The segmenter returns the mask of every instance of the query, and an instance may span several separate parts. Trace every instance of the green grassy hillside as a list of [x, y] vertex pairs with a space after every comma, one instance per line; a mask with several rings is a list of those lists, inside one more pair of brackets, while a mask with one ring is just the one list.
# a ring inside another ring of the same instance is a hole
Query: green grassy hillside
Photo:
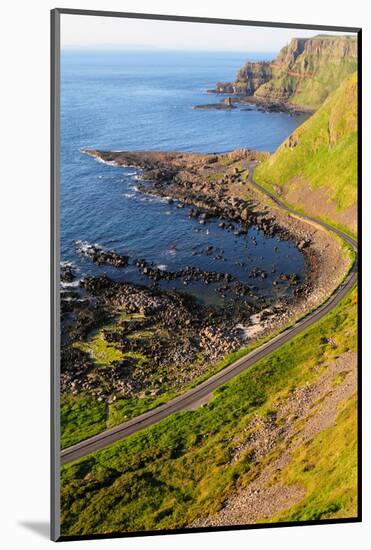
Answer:
[[283, 143], [271, 157], [256, 168], [254, 176], [257, 182], [280, 195], [294, 206], [321, 218], [347, 228], [351, 233], [356, 233], [357, 169], [357, 77], [354, 73], [344, 81], [336, 91], [332, 93], [320, 108]]
[[[249, 446], [254, 434], [255, 419], [270, 423], [276, 411], [284, 411], [287, 404], [296, 402], [296, 396], [321, 380], [336, 359], [355, 350], [357, 345], [357, 294], [354, 290], [333, 312], [320, 322], [241, 375], [218, 390], [209, 404], [192, 412], [179, 413], [108, 448], [62, 468], [62, 532], [66, 535], [105, 533], [120, 531], [167, 529], [185, 527], [195, 520], [219, 511], [231, 493], [242, 490], [279, 456], [286, 452], [291, 440], [280, 436], [272, 449], [259, 459]], [[297, 446], [287, 473], [284, 469], [279, 483], [299, 484], [302, 492], [300, 502], [287, 503], [283, 511], [285, 520], [351, 517], [356, 514], [356, 410], [353, 397], [349, 397], [344, 401], [339, 401], [337, 422], [313, 438]], [[296, 434], [306, 425], [307, 417], [298, 418], [288, 412], [282, 415], [276, 428], [292, 425]], [[330, 388], [344, 382], [344, 372], [329, 381]], [[243, 452], [235, 450], [245, 441], [247, 445]], [[316, 411], [324, 403], [321, 398], [314, 406]]]

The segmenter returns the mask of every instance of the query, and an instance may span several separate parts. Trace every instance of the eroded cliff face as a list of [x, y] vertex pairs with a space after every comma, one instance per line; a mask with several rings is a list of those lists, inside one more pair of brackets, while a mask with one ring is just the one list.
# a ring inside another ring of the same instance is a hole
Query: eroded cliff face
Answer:
[[273, 66], [284, 68], [284, 67], [288, 68], [294, 65], [298, 56], [302, 54], [304, 50], [307, 39], [293, 38], [287, 46], [283, 47], [272, 64]]
[[283, 48], [272, 62], [247, 63], [238, 71], [235, 82], [217, 84], [216, 91], [220, 93], [240, 94], [254, 97], [259, 100], [269, 102], [283, 102], [311, 109], [317, 109], [331, 92], [339, 86], [346, 76], [355, 71], [357, 67], [357, 41], [355, 36], [334, 36], [319, 35], [312, 38], [294, 38]]
[[227, 83], [217, 83], [216, 88], [219, 93], [243, 94], [252, 95], [256, 92], [258, 88], [267, 82], [272, 78], [272, 70], [270, 62], [248, 62], [238, 71], [235, 82]]

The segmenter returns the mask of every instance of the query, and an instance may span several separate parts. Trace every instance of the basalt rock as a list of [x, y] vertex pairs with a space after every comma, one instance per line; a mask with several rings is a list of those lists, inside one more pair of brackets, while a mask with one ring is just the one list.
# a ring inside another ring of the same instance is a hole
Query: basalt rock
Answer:
[[78, 241], [76, 244], [78, 251], [83, 255], [89, 257], [92, 261], [98, 265], [110, 265], [116, 267], [125, 267], [128, 265], [129, 257], [125, 255], [121, 255], [114, 251], [106, 250], [101, 247], [97, 245], [92, 245]]
[[235, 105], [223, 102], [221, 103], [217, 103], [205, 104], [196, 105], [192, 108], [194, 109], [203, 110], [227, 110], [236, 109]]
[[264, 269], [257, 267], [253, 267], [253, 268], [249, 273], [249, 277], [252, 278], [257, 278], [266, 279], [267, 277], [267, 273]]
[[72, 264], [68, 262], [65, 262], [61, 264], [60, 271], [60, 276], [61, 282], [66, 283], [70, 283], [74, 281], [75, 277], [75, 270]]
[[[228, 273], [204, 271], [197, 267], [189, 266], [174, 272], [158, 268], [155, 264], [149, 263], [143, 259], [138, 259], [133, 262], [139, 269], [141, 273], [157, 282], [162, 280], [169, 281], [180, 279], [186, 284], [196, 281], [201, 281], [207, 284], [211, 283], [215, 283], [223, 281], [230, 281], [234, 278]], [[208, 254], [212, 253], [214, 247], [209, 248]]]

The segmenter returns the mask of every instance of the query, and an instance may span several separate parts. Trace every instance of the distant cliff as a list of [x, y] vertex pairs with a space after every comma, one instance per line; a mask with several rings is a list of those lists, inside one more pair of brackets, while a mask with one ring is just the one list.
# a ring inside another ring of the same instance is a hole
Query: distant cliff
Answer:
[[248, 62], [238, 71], [235, 82], [225, 83], [216, 83], [216, 91], [220, 93], [239, 94], [253, 95], [260, 86], [272, 79], [272, 73], [271, 62]]
[[283, 48], [272, 62], [248, 62], [239, 70], [235, 82], [217, 83], [214, 92], [243, 95], [252, 97], [263, 102], [286, 103], [296, 106], [314, 110], [318, 108], [330, 93], [338, 87], [345, 77], [357, 69], [357, 41], [355, 36], [335, 36], [319, 35], [312, 38], [294, 38]]

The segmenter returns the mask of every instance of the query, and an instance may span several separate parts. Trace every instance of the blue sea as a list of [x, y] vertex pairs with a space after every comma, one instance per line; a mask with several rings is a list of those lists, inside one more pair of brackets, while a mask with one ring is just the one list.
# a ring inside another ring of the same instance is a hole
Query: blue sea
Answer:
[[[304, 120], [304, 116], [292, 116], [286, 113], [264, 113], [255, 109], [248, 111], [238, 109], [227, 111], [191, 109], [194, 105], [219, 101], [220, 97], [206, 92], [218, 81], [230, 81], [246, 60], [272, 59], [276, 54], [160, 51], [80, 51], [64, 50], [61, 62], [61, 259], [74, 263], [78, 276], [106, 274], [115, 279], [149, 284], [131, 263], [124, 269], [95, 265], [77, 252], [76, 241], [96, 244], [129, 255], [131, 259], [143, 258], [169, 270], [175, 270], [190, 264], [206, 270], [229, 272], [240, 280], [257, 285], [257, 291], [265, 295], [272, 292], [272, 270], [304, 274], [304, 261], [301, 253], [290, 243], [268, 238], [252, 227], [244, 238], [220, 228], [216, 219], [202, 227], [187, 216], [187, 208], [180, 209], [164, 200], [144, 195], [137, 191], [138, 169], [120, 168], [101, 163], [81, 153], [80, 148], [112, 150], [158, 150], [204, 152], [223, 152], [243, 147], [272, 152]], [[214, 289], [196, 282], [186, 289], [202, 301], [219, 301]], [[259, 266], [270, 273], [267, 279], [252, 282], [247, 275], [252, 266]], [[222, 252], [223, 260], [219, 261], [203, 252], [210, 245]]]

